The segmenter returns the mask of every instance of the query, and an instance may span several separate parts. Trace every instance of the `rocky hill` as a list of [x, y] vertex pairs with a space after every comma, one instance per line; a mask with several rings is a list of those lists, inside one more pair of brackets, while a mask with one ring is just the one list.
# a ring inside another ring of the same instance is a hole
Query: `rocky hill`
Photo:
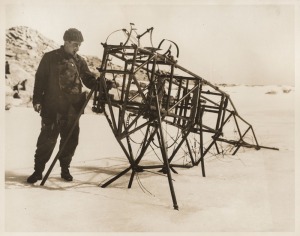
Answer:
[[[34, 76], [37, 68], [42, 57], [45, 53], [60, 47], [60, 45], [52, 40], [44, 36], [36, 30], [30, 28], [25, 26], [20, 26], [16, 27], [13, 27], [6, 30], [6, 49], [5, 56], [10, 68], [10, 74], [6, 74], [6, 98], [7, 108], [12, 105], [12, 96], [16, 96], [20, 96], [16, 105], [22, 105], [31, 106], [31, 101], [34, 82]], [[96, 68], [101, 65], [101, 60], [94, 56], [80, 55], [86, 58], [89, 67], [92, 72], [99, 74]], [[14, 89], [19, 86], [19, 92], [17, 95]], [[22, 90], [22, 83], [26, 85], [26, 89]]]

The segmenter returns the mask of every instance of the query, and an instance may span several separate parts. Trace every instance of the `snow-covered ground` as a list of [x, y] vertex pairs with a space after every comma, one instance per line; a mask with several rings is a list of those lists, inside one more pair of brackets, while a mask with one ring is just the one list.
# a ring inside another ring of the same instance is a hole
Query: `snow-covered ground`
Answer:
[[131, 189], [127, 188], [131, 171], [107, 187], [102, 189], [98, 185], [128, 167], [127, 160], [115, 139], [104, 116], [85, 113], [80, 120], [80, 142], [72, 162], [71, 171], [74, 177], [74, 182], [64, 182], [60, 177], [60, 170], [58, 162], [44, 186], [26, 184], [26, 178], [33, 172], [33, 157], [40, 128], [40, 116], [30, 108], [14, 107], [5, 113], [5, 232], [12, 232], [293, 232], [295, 228], [295, 166], [294, 143], [295, 138], [294, 101], [295, 92], [293, 87], [277, 86], [235, 86], [223, 88], [231, 97], [240, 115], [252, 124], [260, 145], [280, 148], [279, 151], [264, 149], [258, 151], [253, 149], [242, 149], [234, 156], [206, 157], [206, 177], [202, 178], [200, 166], [189, 169], [177, 169], [178, 175], [173, 174], [174, 186], [179, 207], [179, 211], [173, 209], [171, 195], [166, 177], [147, 172], [140, 173], [134, 181]]

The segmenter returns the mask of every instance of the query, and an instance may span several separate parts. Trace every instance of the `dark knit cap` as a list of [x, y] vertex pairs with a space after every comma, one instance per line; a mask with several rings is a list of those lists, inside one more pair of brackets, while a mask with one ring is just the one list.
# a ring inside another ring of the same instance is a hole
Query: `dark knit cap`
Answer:
[[72, 41], [83, 42], [84, 40], [81, 32], [78, 30], [74, 28], [71, 28], [66, 31], [65, 32], [63, 37], [64, 41]]

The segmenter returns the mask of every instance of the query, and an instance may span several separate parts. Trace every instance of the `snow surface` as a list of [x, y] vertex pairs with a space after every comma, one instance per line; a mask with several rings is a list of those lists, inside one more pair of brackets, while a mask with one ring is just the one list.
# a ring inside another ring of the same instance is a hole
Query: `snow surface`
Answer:
[[[60, 170], [58, 162], [44, 186], [27, 184], [26, 179], [33, 171], [33, 157], [40, 128], [40, 116], [30, 108], [14, 107], [5, 114], [5, 232], [12, 232], [291, 232], [295, 231], [295, 184], [294, 133], [295, 128], [294, 111], [294, 88], [282, 86], [236, 86], [223, 88], [230, 96], [240, 115], [252, 124], [260, 145], [279, 148], [279, 151], [264, 149], [258, 150], [241, 148], [235, 156], [206, 157], [206, 178], [202, 177], [200, 165], [189, 169], [176, 169], [179, 174], [172, 174], [179, 211], [173, 209], [167, 177], [148, 172], [139, 173], [138, 178], [135, 178], [131, 189], [127, 188], [131, 171], [104, 189], [98, 185], [128, 167], [128, 162], [114, 137], [104, 116], [92, 114], [88, 112], [81, 117], [80, 124], [81, 129], [80, 141], [71, 166], [71, 172], [74, 177], [74, 182], [64, 182], [60, 177]], [[56, 148], [53, 156], [58, 152]]]

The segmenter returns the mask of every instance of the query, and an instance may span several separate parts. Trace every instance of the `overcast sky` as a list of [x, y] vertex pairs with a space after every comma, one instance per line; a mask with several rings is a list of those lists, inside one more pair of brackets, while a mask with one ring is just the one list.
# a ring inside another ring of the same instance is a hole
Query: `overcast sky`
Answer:
[[129, 23], [134, 23], [140, 34], [150, 27], [154, 27], [153, 40], [155, 47], [163, 39], [167, 38], [177, 43], [180, 49], [178, 64], [213, 83], [260, 84], [271, 84], [294, 85], [295, 55], [295, 8], [293, 4], [288, 5], [278, 4], [258, 4], [260, 1], [230, 1], [236, 4], [217, 4], [205, 4], [201, 1], [130, 1], [91, 1], [54, 1], [44, 1], [15, 1], [5, 5], [5, 24], [6, 28], [23, 25], [36, 29], [45, 36], [61, 44], [63, 43], [62, 37], [65, 30], [71, 27], [78, 28], [83, 34], [85, 40], [80, 49], [80, 54], [102, 56], [102, 47], [100, 43], [105, 41], [108, 35], [115, 30], [125, 28], [129, 29]]

